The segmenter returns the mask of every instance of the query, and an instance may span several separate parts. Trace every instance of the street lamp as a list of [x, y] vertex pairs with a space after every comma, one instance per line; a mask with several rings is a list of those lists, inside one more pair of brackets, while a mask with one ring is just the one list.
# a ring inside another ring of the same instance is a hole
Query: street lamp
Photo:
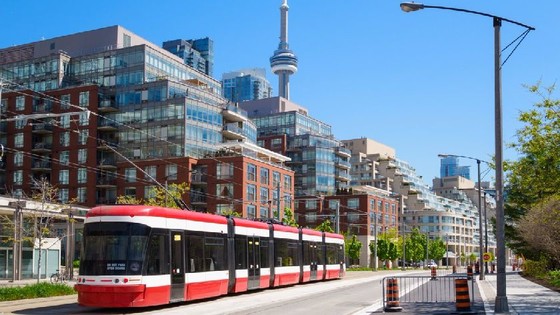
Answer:
[[480, 281], [485, 279], [485, 273], [482, 267], [483, 252], [482, 229], [482, 220], [483, 212], [482, 214], [481, 185], [481, 178], [480, 163], [483, 162], [489, 165], [489, 162], [485, 161], [475, 158], [467, 156], [448, 154], [438, 154], [438, 157], [443, 158], [449, 157], [464, 158], [474, 160], [477, 162], [478, 196], [478, 201], [479, 223], [479, 270], [480, 272], [479, 277]]
[[493, 18], [494, 36], [494, 70], [495, 78], [494, 82], [495, 96], [495, 150], [496, 172], [496, 200], [497, 204], [496, 211], [496, 218], [497, 232], [496, 236], [497, 242], [497, 291], [495, 303], [495, 313], [509, 312], [506, 290], [505, 257], [505, 225], [504, 212], [503, 189], [503, 161], [502, 152], [503, 148], [502, 133], [502, 111], [501, 88], [501, 74], [500, 35], [500, 29], [502, 20], [526, 28], [522, 38], [530, 31], [536, 28], [511, 20], [481, 12], [449, 7], [424, 5], [419, 3], [400, 3], [401, 9], [406, 12], [411, 12], [426, 8], [430, 8], [457, 11], [489, 17]]

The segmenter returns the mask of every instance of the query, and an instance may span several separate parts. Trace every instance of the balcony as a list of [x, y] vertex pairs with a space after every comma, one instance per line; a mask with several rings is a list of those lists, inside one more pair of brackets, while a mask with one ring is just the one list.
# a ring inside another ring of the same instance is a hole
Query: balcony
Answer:
[[38, 160], [40, 161], [33, 161], [31, 168], [32, 171], [51, 171], [51, 162], [49, 161], [42, 161]]
[[96, 186], [98, 188], [112, 188], [117, 186], [117, 181], [115, 178], [105, 177], [99, 177], [98, 179], [97, 177]]
[[224, 126], [223, 131], [222, 133], [225, 138], [233, 140], [242, 140], [246, 138], [244, 134], [244, 132], [242, 128], [238, 127], [236, 123], [231, 123], [233, 124], [228, 124]]
[[39, 123], [37, 124], [33, 124], [32, 127], [32, 133], [41, 134], [47, 134], [52, 133], [53, 129], [53, 127], [51, 124], [43, 123]]
[[351, 169], [351, 165], [350, 162], [342, 159], [337, 159], [339, 158], [335, 159], [335, 166], [336, 168], [348, 170]]
[[101, 113], [106, 113], [115, 112], [119, 111], [114, 102], [115, 101], [107, 100], [101, 100], [98, 107], [98, 112]]
[[343, 157], [350, 158], [351, 156], [351, 151], [349, 149], [342, 147], [336, 147], [335, 150], [335, 154], [336, 154]]
[[242, 122], [247, 120], [247, 112], [244, 110], [234, 105], [227, 105], [225, 109], [222, 112], [223, 118], [227, 121]]
[[351, 179], [351, 177], [347, 171], [343, 171], [337, 170], [335, 173], [335, 177], [337, 180], [344, 181], [350, 181]]
[[207, 183], [207, 175], [205, 174], [192, 174], [191, 177], [191, 184], [194, 185], [206, 185]]
[[117, 168], [117, 163], [116, 158], [112, 157], [108, 157], [110, 158], [99, 158], [98, 161], [98, 168], [103, 169], [109, 169], [113, 170]]
[[32, 148], [32, 152], [37, 153], [47, 153], [51, 152], [52, 148], [52, 144], [48, 143], [38, 142], [39, 143], [35, 143]]
[[206, 195], [204, 195], [204, 192], [195, 191], [191, 191], [190, 198], [190, 200], [191, 204], [195, 205], [196, 204], [206, 204], [207, 200]]
[[[117, 149], [117, 145], [116, 141], [108, 141], [101, 139], [99, 139], [97, 145], [98, 150], [108, 150], [112, 151]], [[111, 150], [112, 149], [114, 150]]]
[[116, 122], [105, 119], [103, 119], [98, 122], [98, 130], [103, 131], [115, 131], [119, 128], [118, 127]]

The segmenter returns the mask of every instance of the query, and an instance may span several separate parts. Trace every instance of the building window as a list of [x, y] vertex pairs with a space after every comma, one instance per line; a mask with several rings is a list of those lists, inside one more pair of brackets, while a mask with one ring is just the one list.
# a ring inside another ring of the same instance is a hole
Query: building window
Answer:
[[82, 184], [87, 182], [87, 169], [85, 168], [78, 168], [78, 174], [77, 179], [79, 184]]
[[22, 133], [16, 133], [14, 137], [14, 146], [17, 148], [22, 148], [24, 145], [24, 134]]
[[155, 198], [156, 194], [156, 186], [145, 186], [144, 189], [144, 198], [147, 199]]
[[68, 132], [63, 132], [59, 134], [61, 135], [60, 136], [59, 143], [62, 146], [69, 146], [70, 142], [70, 133]]
[[79, 97], [79, 106], [85, 108], [87, 108], [89, 105], [89, 91], [83, 91], [85, 92], [80, 92]]
[[329, 209], [333, 210], [337, 209], [337, 205], [338, 206], [340, 201], [336, 199], [330, 199], [329, 202]]
[[85, 203], [87, 198], [87, 188], [85, 187], [79, 187], [77, 190], [77, 201], [80, 203]]
[[228, 212], [228, 211], [232, 211], [232, 206], [229, 204], [217, 204], [216, 207], [216, 213], [219, 214], [224, 214]]
[[291, 191], [291, 176], [289, 175], [284, 175], [284, 190], [287, 191]]
[[273, 186], [276, 187], [279, 185], [280, 185], [280, 173], [278, 172], [273, 171]]
[[16, 103], [15, 110], [18, 111], [23, 111], [25, 108], [25, 96], [17, 96], [16, 99]]
[[59, 161], [61, 165], [68, 165], [69, 163], [69, 151], [61, 151], [59, 155]]
[[228, 179], [233, 177], [233, 173], [234, 167], [233, 169], [233, 164], [229, 163], [218, 163], [217, 166], [217, 179]]
[[62, 128], [70, 128], [70, 115], [63, 115], [59, 117], [59, 123]]
[[247, 201], [252, 202], [254, 202], [256, 199], [256, 186], [251, 184], [249, 185], [247, 185]]
[[358, 209], [359, 207], [359, 198], [351, 198], [347, 200], [349, 201], [348, 202], [347, 206], [352, 209]]
[[59, 173], [59, 184], [67, 185], [69, 182], [69, 170], [60, 170]]
[[60, 108], [63, 110], [69, 109], [70, 107], [70, 96], [69, 94], [65, 94], [60, 96]]
[[136, 169], [134, 168], [126, 168], [125, 171], [125, 181], [128, 182], [136, 182]]
[[13, 181], [15, 185], [22, 185], [23, 181], [23, 172], [22, 170], [18, 170], [13, 173]]
[[23, 164], [23, 152], [19, 151], [16, 151], [14, 154], [14, 166], [19, 167], [21, 167]]
[[377, 210], [378, 212], [382, 211], [383, 207], [383, 201], [379, 200], [377, 202]]
[[217, 184], [216, 187], [218, 196], [223, 198], [232, 199], [234, 190], [233, 192], [234, 186], [233, 188], [233, 183], [229, 183], [227, 184]]
[[264, 187], [261, 187], [260, 190], [260, 203], [263, 204], [267, 203], [269, 199], [269, 189]]
[[394, 214], [396, 214], [396, 205], [395, 204], [391, 204], [391, 207], [392, 211], [390, 211]]
[[168, 164], [170, 165], [166, 165], [166, 179], [171, 180], [177, 180], [177, 165], [175, 164]]
[[259, 212], [260, 218], [268, 218], [269, 216], [269, 207], [263, 206], [261, 206]]
[[87, 149], [78, 149], [78, 163], [81, 164], [86, 163], [87, 161]]
[[247, 180], [252, 181], [256, 181], [256, 166], [253, 164], [247, 164]]
[[157, 174], [157, 170], [156, 166], [148, 166], [144, 168], [145, 174], [145, 178], [149, 180], [156, 179]]
[[22, 129], [26, 126], [27, 120], [28, 119], [16, 119], [15, 124], [15, 128], [18, 129]]
[[315, 212], [310, 212], [312, 213], [308, 213], [304, 216], [306, 216], [306, 222], [311, 223], [313, 223], [317, 221], [317, 213]]
[[264, 185], [268, 185], [269, 183], [269, 170], [266, 168], [261, 167], [260, 172], [260, 183]]
[[89, 112], [83, 112], [79, 114], [79, 125], [81, 126], [85, 126], [89, 125], [89, 119], [90, 115]]
[[125, 196], [136, 197], [136, 187], [125, 187], [125, 188], [124, 192]]
[[250, 219], [254, 219], [256, 216], [256, 207], [253, 205], [247, 205], [247, 218]]
[[86, 145], [89, 137], [89, 130], [80, 130], [79, 135], [79, 144], [82, 145]]
[[317, 200], [313, 199], [314, 200], [306, 200], [306, 209], [310, 210], [317, 209]]
[[348, 216], [347, 217], [348, 221], [354, 223], [359, 221], [359, 214], [354, 212], [348, 212]]
[[68, 190], [67, 188], [63, 188], [59, 190], [59, 201], [63, 203], [69, 202], [68, 201], [69, 197], [68, 194]]

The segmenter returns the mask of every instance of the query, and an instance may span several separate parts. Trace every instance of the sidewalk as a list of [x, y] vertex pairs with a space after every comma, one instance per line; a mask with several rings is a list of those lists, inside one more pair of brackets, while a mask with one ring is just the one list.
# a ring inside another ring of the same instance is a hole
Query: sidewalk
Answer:
[[[528, 314], [560, 314], [560, 293], [547, 288], [532, 282], [522, 277], [516, 272], [506, 272], [506, 295], [508, 300], [509, 310], [510, 314], [517, 314], [521, 315]], [[485, 281], [476, 280], [484, 302], [486, 314], [494, 314], [494, 304], [495, 302], [497, 281], [496, 274], [485, 274]]]

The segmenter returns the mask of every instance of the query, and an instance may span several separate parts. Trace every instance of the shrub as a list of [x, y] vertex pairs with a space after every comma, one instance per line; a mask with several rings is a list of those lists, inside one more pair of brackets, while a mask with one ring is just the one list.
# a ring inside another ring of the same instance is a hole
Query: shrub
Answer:
[[560, 270], [555, 270], [553, 271], [549, 271], [548, 275], [549, 279], [549, 281], [553, 286], [558, 287], [560, 288]]
[[65, 284], [53, 284], [45, 282], [41, 282], [36, 284], [28, 285], [21, 287], [0, 287], [0, 301], [7, 301], [23, 299], [27, 299], [45, 297], [68, 295], [75, 294], [74, 289], [69, 286]]
[[539, 261], [527, 260], [524, 263], [523, 268], [523, 272], [529, 276], [542, 279], [546, 277], [547, 273], [547, 263], [546, 259], [541, 258]]

